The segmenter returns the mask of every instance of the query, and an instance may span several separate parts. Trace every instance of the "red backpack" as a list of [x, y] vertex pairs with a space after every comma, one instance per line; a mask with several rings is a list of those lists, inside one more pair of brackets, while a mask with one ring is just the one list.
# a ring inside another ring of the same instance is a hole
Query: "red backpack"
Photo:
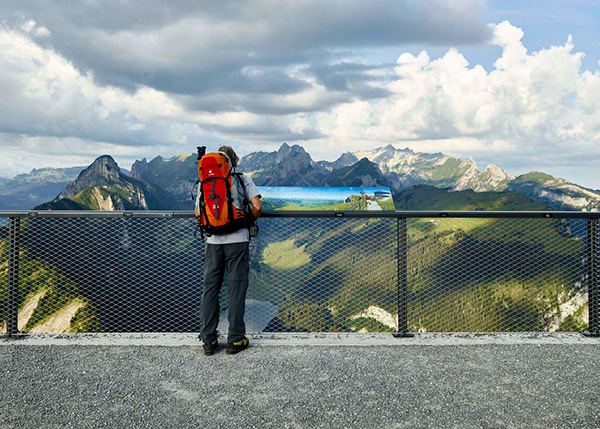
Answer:
[[206, 236], [230, 233], [250, 226], [252, 215], [249, 210], [249, 206], [241, 173], [237, 173], [231, 164], [227, 155], [221, 152], [204, 154], [199, 151], [198, 173], [199, 177], [198, 194], [195, 210], [197, 223]]

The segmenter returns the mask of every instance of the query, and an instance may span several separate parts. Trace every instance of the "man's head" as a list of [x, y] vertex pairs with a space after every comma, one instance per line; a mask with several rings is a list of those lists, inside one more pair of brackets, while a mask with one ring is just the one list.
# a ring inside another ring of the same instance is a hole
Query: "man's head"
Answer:
[[228, 156], [232, 163], [233, 167], [237, 167], [239, 159], [239, 158], [232, 147], [230, 146], [221, 146], [218, 150], [219, 152], [223, 152], [224, 153]]

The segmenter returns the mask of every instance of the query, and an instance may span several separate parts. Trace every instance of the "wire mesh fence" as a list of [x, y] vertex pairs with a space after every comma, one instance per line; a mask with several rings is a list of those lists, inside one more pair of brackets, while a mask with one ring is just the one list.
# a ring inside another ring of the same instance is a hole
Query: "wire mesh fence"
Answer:
[[[395, 331], [429, 332], [578, 331], [589, 327], [588, 285], [597, 282], [597, 257], [590, 259], [589, 222], [586, 218], [410, 218], [405, 221], [394, 216], [344, 217], [281, 216], [260, 219], [260, 235], [251, 242], [250, 282], [246, 304], [247, 332], [370, 332]], [[18, 314], [18, 331], [34, 333], [91, 332], [199, 332], [200, 326], [199, 312], [203, 289], [204, 241], [193, 235], [195, 220], [190, 217], [126, 217], [121, 214], [94, 216], [89, 214], [84, 217], [24, 217], [20, 220], [17, 253], [17, 293], [13, 295], [13, 308]], [[11, 306], [9, 289], [11, 265], [10, 228], [6, 218], [0, 218], [0, 329], [6, 332]], [[221, 310], [220, 332], [226, 331], [228, 301], [226, 280], [220, 296]]]
[[585, 257], [586, 219], [568, 221], [563, 219], [415, 219], [409, 223], [409, 247], [408, 262], [410, 295], [409, 304], [409, 329], [413, 331], [572, 331], [587, 328], [587, 294], [585, 288], [586, 264]]

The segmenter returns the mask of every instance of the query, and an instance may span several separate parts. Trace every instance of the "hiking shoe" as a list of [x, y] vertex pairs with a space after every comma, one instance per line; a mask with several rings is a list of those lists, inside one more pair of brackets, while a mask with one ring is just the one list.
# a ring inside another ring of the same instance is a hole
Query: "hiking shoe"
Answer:
[[203, 343], [204, 354], [207, 356], [212, 356], [218, 347], [218, 340], [214, 340], [212, 343], [206, 344], [208, 343]]
[[245, 349], [248, 347], [249, 342], [248, 338], [244, 336], [241, 341], [235, 342], [228, 342], [226, 350], [226, 354], [236, 354]]

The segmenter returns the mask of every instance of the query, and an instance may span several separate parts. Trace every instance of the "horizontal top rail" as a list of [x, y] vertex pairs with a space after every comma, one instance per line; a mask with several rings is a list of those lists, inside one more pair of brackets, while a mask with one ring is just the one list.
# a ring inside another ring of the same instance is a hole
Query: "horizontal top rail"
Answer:
[[[424, 210], [402, 211], [317, 211], [313, 210], [285, 211], [264, 211], [261, 217], [272, 218], [332, 218], [336, 217], [359, 218], [464, 218], [575, 218], [600, 219], [600, 212], [596, 211], [589, 212], [585, 211], [438, 211]], [[117, 218], [121, 217], [150, 218], [195, 218], [194, 211], [170, 211], [148, 210], [126, 211], [58, 210], [23, 210], [21, 211], [0, 211], [0, 218], [19, 217], [23, 218], [34, 217], [40, 217], [59, 218], [63, 217], [80, 218]]]

